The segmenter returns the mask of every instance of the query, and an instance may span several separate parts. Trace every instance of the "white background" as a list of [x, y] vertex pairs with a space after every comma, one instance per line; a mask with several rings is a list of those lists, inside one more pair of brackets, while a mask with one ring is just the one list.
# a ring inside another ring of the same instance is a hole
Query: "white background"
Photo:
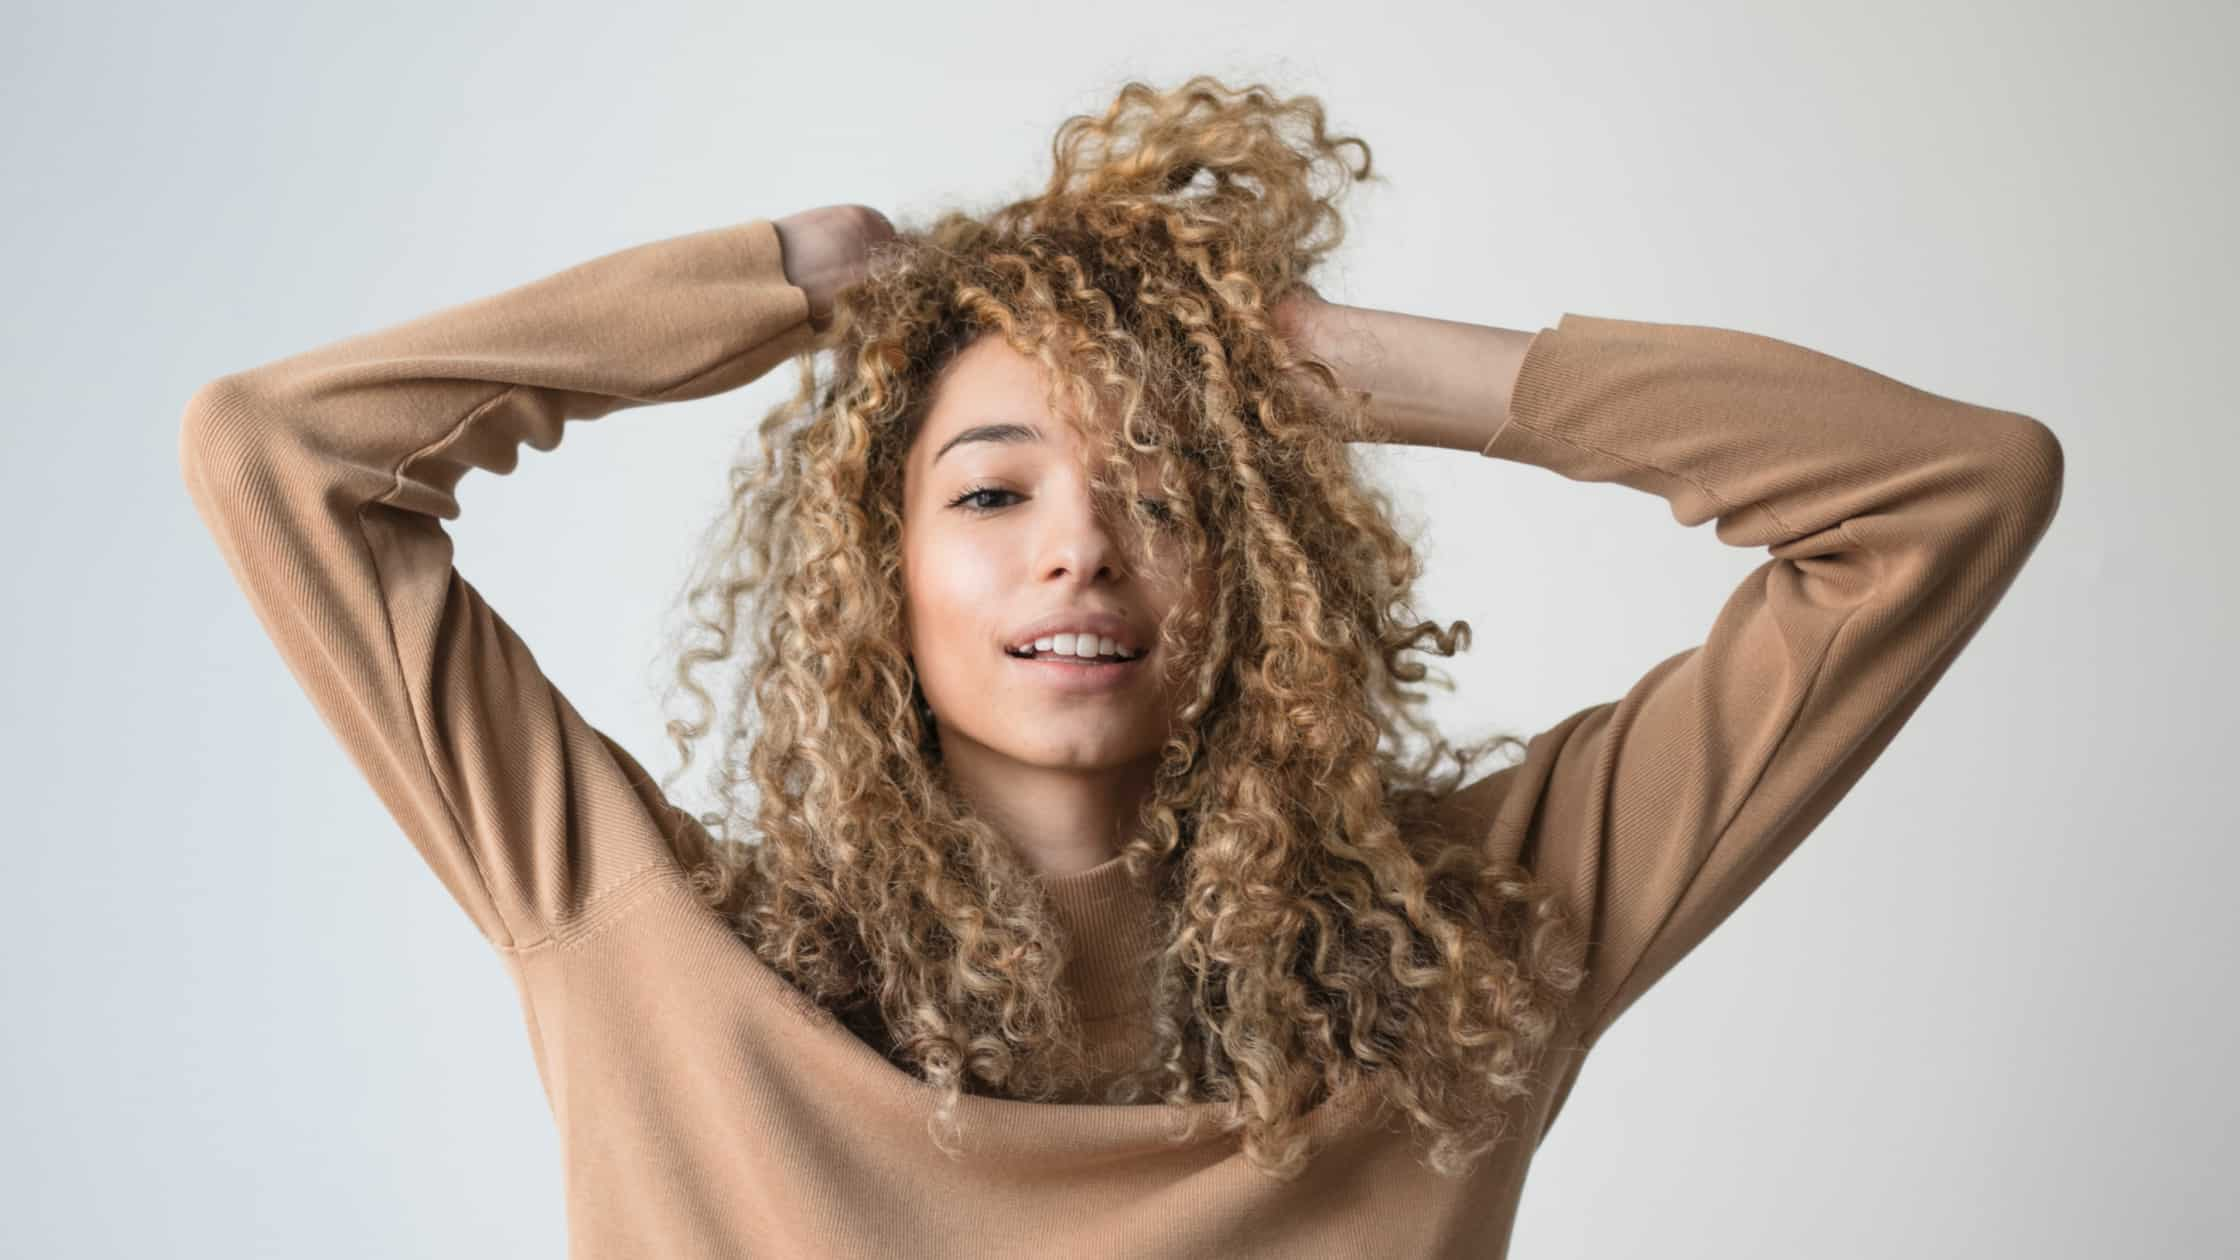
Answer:
[[[47, 5], [13, 11], [6, 58], [4, 343], [14, 398], [0, 440], [13, 547], [4, 637], [7, 915], [0, 922], [0, 1253], [9, 1256], [557, 1256], [565, 1249], [558, 1148], [510, 981], [294, 687], [189, 506], [176, 463], [182, 406], [206, 380], [668, 235], [845, 200], [916, 218], [1031, 192], [1064, 115], [1101, 108], [1129, 76], [1168, 84], [1200, 70], [1323, 97], [1335, 129], [1367, 138], [1387, 183], [1355, 187], [1348, 244], [1319, 285], [1331, 299], [1531, 331], [1567, 312], [1742, 328], [1823, 350], [1940, 394], [2036, 416], [2062, 440], [2068, 473], [2061, 514], [2005, 601], [1889, 750], [1792, 860], [1602, 1041], [1532, 1170], [1514, 1240], [1517, 1257], [2204, 1256], [2233, 1245], [2233, 996], [2234, 512], [2234, 10], [2213, 4], [1235, 4], [477, 5]], [[1766, 557], [1677, 526], [1660, 498], [1451, 451], [1372, 451], [1424, 533], [1426, 616], [1469, 619], [1478, 637], [1437, 712], [1459, 734], [1547, 726], [1700, 639], [1734, 584]], [[457, 558], [583, 711], [659, 773], [673, 765], [657, 698], [675, 585], [738, 440], [793, 385], [790, 367], [734, 394], [572, 425], [564, 448], [463, 484]]]

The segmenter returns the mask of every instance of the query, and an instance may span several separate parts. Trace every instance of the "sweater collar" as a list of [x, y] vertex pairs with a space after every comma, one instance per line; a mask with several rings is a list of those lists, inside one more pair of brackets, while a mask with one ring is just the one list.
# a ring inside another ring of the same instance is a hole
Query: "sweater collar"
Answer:
[[1066, 875], [1039, 877], [1071, 942], [1074, 950], [1063, 974], [1085, 1022], [1148, 1010], [1151, 1002], [1146, 966], [1163, 942], [1159, 902], [1149, 884], [1132, 879], [1122, 858], [1116, 856], [1092, 868]]

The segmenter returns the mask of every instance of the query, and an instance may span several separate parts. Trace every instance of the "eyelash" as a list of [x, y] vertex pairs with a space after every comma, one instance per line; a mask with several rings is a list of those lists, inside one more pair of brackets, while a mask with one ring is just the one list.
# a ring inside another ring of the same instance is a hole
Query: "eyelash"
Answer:
[[[986, 514], [1000, 509], [988, 506], [968, 505], [966, 501], [981, 495], [1012, 495], [1017, 498], [1016, 493], [999, 487], [981, 486], [968, 489], [949, 502], [950, 507], [964, 507], [967, 511], [977, 514]], [[1172, 513], [1163, 500], [1146, 498], [1139, 501], [1151, 507], [1156, 517], [1163, 522], [1172, 519]]]

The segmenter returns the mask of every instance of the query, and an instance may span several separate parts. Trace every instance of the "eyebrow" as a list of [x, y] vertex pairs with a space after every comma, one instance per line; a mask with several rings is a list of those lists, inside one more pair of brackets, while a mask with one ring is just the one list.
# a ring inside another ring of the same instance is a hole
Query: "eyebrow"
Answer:
[[977, 426], [963, 430], [943, 444], [929, 463], [936, 462], [952, 448], [964, 443], [979, 441], [1002, 443], [1025, 443], [1042, 441], [1044, 434], [1035, 426], [1016, 423], [997, 423]]

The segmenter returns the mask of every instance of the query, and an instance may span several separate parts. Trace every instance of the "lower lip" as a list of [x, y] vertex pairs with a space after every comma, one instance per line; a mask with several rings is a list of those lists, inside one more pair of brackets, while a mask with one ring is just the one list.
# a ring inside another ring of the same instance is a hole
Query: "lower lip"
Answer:
[[1012, 656], [1007, 651], [1005, 659], [1027, 670], [1042, 684], [1063, 692], [1078, 694], [1105, 692], [1121, 688], [1134, 681], [1148, 658], [1148, 654], [1123, 662], [1099, 664], [1072, 662], [1050, 657], [1024, 658]]

